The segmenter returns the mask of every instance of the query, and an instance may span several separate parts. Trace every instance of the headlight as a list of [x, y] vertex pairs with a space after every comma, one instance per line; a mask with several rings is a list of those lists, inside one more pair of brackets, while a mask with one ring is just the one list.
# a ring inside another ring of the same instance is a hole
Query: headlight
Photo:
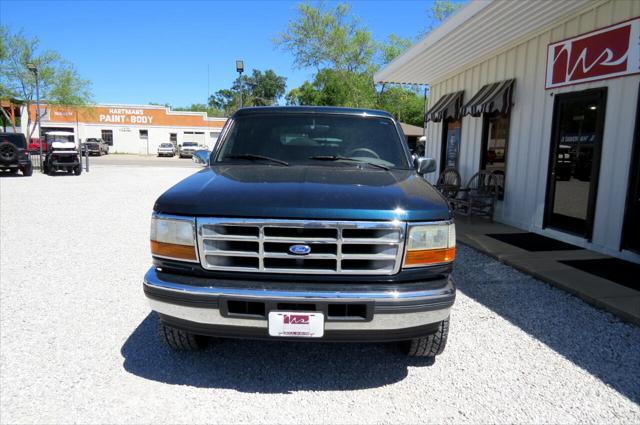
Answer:
[[187, 219], [165, 218], [153, 217], [151, 221], [151, 230], [150, 235], [152, 256], [156, 256], [186, 261], [197, 262], [196, 248], [195, 243], [195, 224], [193, 219], [185, 218]]
[[451, 223], [436, 223], [438, 224], [414, 225], [410, 225], [409, 227], [405, 258], [403, 267], [416, 267], [427, 266], [435, 264], [450, 262], [455, 258], [456, 246], [455, 224]]

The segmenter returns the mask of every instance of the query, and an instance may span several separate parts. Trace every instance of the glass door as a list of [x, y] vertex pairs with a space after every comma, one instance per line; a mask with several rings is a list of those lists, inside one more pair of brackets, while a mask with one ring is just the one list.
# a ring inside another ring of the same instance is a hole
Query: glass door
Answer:
[[631, 158], [629, 179], [625, 215], [625, 219], [622, 238], [622, 248], [631, 250], [640, 253], [640, 157], [640, 89], [639, 96], [636, 117], [633, 153]]
[[597, 186], [600, 167], [600, 159], [606, 103], [606, 88], [557, 95], [555, 100], [546, 205], [545, 210], [545, 225], [591, 239], [597, 193]]

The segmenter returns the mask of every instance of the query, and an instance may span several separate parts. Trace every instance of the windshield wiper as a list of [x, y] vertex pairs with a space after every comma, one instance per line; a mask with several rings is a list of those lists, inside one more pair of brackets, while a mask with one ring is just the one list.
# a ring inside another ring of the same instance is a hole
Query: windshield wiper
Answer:
[[264, 160], [283, 165], [288, 167], [289, 163], [288, 162], [278, 159], [256, 154], [237, 154], [235, 155], [229, 155], [224, 157], [224, 159], [237, 159], [260, 160]]
[[358, 158], [338, 156], [334, 155], [318, 155], [309, 157], [309, 159], [317, 160], [330, 161], [350, 161], [369, 165], [383, 169], [388, 171], [390, 168], [384, 165], [379, 164], [363, 160]]

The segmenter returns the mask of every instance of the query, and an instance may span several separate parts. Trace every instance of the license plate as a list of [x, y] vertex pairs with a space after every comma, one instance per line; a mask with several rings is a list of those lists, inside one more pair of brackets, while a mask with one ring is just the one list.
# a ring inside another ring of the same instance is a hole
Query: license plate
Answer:
[[272, 311], [268, 315], [269, 336], [282, 337], [315, 338], [323, 337], [324, 332], [324, 317], [323, 313], [313, 312], [314, 313], [296, 312]]

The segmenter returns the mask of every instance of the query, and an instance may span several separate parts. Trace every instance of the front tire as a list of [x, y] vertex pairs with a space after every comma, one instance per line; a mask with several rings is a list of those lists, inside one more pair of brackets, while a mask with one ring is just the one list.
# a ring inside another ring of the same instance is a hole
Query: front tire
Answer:
[[164, 343], [170, 348], [174, 350], [191, 351], [202, 350], [205, 346], [206, 341], [204, 337], [172, 327], [160, 321], [159, 324], [159, 330], [160, 336]]
[[440, 354], [444, 351], [447, 342], [450, 320], [448, 316], [444, 321], [440, 322], [438, 329], [434, 334], [410, 340], [403, 343], [402, 347], [407, 355], [411, 357], [434, 357]]
[[33, 167], [31, 164], [27, 164], [22, 170], [23, 177], [24, 176], [32, 176], [33, 171]]
[[81, 175], [82, 171], [82, 167], [79, 165], [78, 165], [74, 167], [73, 171], [76, 176], [77, 176]]

